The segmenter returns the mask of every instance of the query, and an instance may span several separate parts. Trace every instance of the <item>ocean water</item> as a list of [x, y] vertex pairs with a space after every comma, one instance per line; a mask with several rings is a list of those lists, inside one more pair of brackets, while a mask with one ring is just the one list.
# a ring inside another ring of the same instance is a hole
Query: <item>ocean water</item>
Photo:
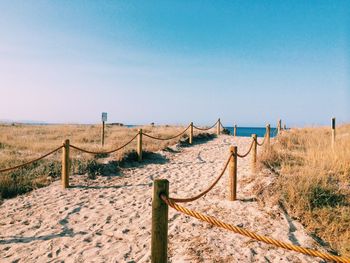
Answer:
[[[237, 127], [237, 136], [247, 137], [251, 137], [252, 134], [257, 134], [258, 137], [263, 137], [265, 136], [266, 128], [264, 127]], [[277, 129], [271, 127], [270, 132], [270, 136], [273, 137], [276, 135]], [[234, 128], [232, 127], [224, 127], [229, 130], [231, 135], [233, 135], [233, 132]]]
[[[247, 137], [251, 137], [252, 134], [257, 134], [258, 137], [263, 137], [265, 136], [266, 128], [264, 127], [237, 127], [237, 136]], [[270, 136], [271, 138], [276, 136], [277, 128], [272, 128], [271, 126], [270, 132]], [[231, 135], [233, 135], [233, 132], [234, 128], [232, 127], [224, 127], [229, 130]], [[137, 125], [125, 125], [126, 127], [131, 128], [137, 127]], [[216, 131], [216, 129], [213, 129], [213, 131]]]

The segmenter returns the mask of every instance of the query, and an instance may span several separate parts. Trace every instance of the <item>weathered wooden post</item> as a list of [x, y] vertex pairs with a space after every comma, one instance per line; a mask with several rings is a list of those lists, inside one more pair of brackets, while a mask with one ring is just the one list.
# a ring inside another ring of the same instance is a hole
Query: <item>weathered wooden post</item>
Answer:
[[235, 138], [237, 135], [237, 125], [234, 125], [234, 131], [233, 134]]
[[69, 180], [70, 162], [69, 156], [70, 146], [70, 142], [67, 138], [63, 143], [62, 154], [62, 170], [61, 175], [62, 185], [64, 189], [69, 187]]
[[283, 127], [284, 130], [287, 130], [286, 124], [284, 124]]
[[142, 129], [140, 129], [139, 128], [138, 133], [137, 147], [138, 161], [141, 162], [142, 160]]
[[230, 146], [230, 152], [231, 156], [229, 164], [229, 193], [228, 197], [229, 201], [235, 201], [237, 198], [237, 154], [237, 146]]
[[335, 146], [336, 130], [336, 119], [334, 116], [332, 119], [332, 127], [331, 125], [332, 129], [332, 135], [331, 133], [332, 139], [331, 143], [333, 150]]
[[281, 118], [280, 120], [279, 118], [277, 126], [277, 130], [278, 134], [281, 132], [282, 124]]
[[255, 171], [256, 166], [257, 154], [257, 136], [256, 134], [252, 134], [253, 144], [252, 148], [253, 152], [251, 162], [253, 172], [254, 171]]
[[189, 144], [193, 144], [193, 122], [191, 122], [190, 125], [190, 133], [189, 140]]
[[164, 179], [158, 179], [154, 181], [153, 193], [152, 210], [151, 250], [151, 263], [166, 263], [167, 261], [168, 228], [168, 206], [160, 197], [161, 193], [168, 197], [169, 190], [169, 184], [168, 180]]
[[217, 122], [217, 135], [220, 135], [220, 128], [221, 124], [220, 117]]
[[270, 146], [270, 135], [271, 131], [270, 124], [267, 124], [266, 127], [266, 135], [265, 133], [266, 138], [266, 142], [268, 147]]

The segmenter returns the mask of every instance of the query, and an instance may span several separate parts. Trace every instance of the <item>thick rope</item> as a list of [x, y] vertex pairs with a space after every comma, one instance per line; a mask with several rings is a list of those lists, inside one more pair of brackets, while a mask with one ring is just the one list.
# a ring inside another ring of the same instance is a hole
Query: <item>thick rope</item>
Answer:
[[152, 136], [146, 133], [141, 134], [152, 139], [159, 140], [164, 140], [162, 141], [170, 140], [174, 139], [182, 135], [189, 129], [191, 125], [189, 125], [185, 130], [178, 134], [174, 136], [167, 138], [161, 138]]
[[195, 211], [189, 209], [181, 206], [177, 204], [169, 198], [168, 199], [163, 193], [160, 197], [166, 204], [178, 211], [190, 216], [209, 223], [215, 226], [220, 227], [238, 234], [269, 244], [285, 249], [294, 251], [311, 256], [318, 257], [328, 260], [332, 260], [338, 262], [350, 263], [350, 258], [337, 256], [327, 253], [325, 253], [312, 249], [305, 248], [280, 241], [264, 236], [255, 233], [246, 229], [229, 224], [223, 222], [213, 217], [204, 215]]
[[38, 161], [56, 152], [62, 148], [64, 146], [59, 146], [59, 147], [40, 157], [36, 159], [30, 161], [13, 167], [2, 169], [1, 168], [0, 173], [14, 170], [25, 166]]
[[217, 125], [218, 121], [215, 123], [213, 123], [215, 124], [208, 128], [201, 128], [194, 125], [193, 124], [193, 128], [197, 129], [198, 130], [205, 131], [209, 130], [213, 128]]
[[256, 142], [258, 146], [263, 146], [266, 140], [266, 136], [267, 138], [266, 134], [266, 132], [263, 140], [260, 144], [256, 138]]
[[218, 182], [221, 179], [225, 172], [227, 168], [229, 163], [232, 156], [232, 154], [231, 153], [223, 169], [220, 174], [212, 184], [205, 190], [199, 194], [193, 197], [187, 198], [172, 198], [170, 197], [168, 198], [174, 202], [184, 203], [185, 202], [190, 202], [198, 199], [208, 193]]
[[249, 150], [244, 154], [242, 154], [242, 155], [237, 153], [237, 156], [241, 158], [245, 158], [247, 155], [248, 157], [248, 155], [251, 151], [254, 143], [254, 139], [253, 139], [250, 146]]
[[83, 149], [73, 145], [70, 145], [71, 148], [72, 146], [72, 148], [80, 151], [85, 153], [94, 154], [109, 154], [120, 150], [130, 144], [139, 134], [138, 132], [133, 138], [123, 145], [115, 149], [108, 151], [91, 151]]

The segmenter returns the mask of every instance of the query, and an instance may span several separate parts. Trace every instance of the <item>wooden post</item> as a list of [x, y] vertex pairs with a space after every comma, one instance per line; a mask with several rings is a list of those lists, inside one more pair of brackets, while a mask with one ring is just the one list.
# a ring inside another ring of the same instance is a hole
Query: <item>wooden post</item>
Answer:
[[220, 135], [220, 130], [221, 122], [219, 117], [217, 124], [217, 135]]
[[233, 134], [235, 138], [237, 135], [237, 125], [234, 125], [234, 131]]
[[235, 201], [237, 198], [237, 193], [236, 195], [237, 189], [237, 146], [230, 146], [230, 154], [232, 155], [230, 159], [229, 166], [229, 201]]
[[191, 122], [190, 125], [190, 133], [189, 140], [189, 144], [193, 144], [193, 122]]
[[284, 131], [285, 130], [287, 129], [286, 124], [283, 125], [283, 126]]
[[277, 127], [278, 135], [281, 131], [282, 125], [281, 119], [280, 120], [279, 118]]
[[335, 145], [336, 131], [336, 119], [334, 116], [332, 119], [332, 127], [331, 125], [332, 131], [332, 135], [331, 133], [332, 139], [331, 143], [333, 150]]
[[168, 233], [168, 206], [160, 197], [161, 193], [168, 197], [169, 189], [169, 184], [168, 180], [164, 179], [158, 179], [154, 181], [153, 193], [152, 210], [151, 250], [151, 263], [164, 263], [168, 262], [167, 255]]
[[252, 134], [253, 144], [252, 152], [253, 151], [251, 162], [252, 168], [252, 169], [254, 172], [256, 167], [257, 153], [257, 136], [256, 134]]
[[139, 129], [138, 132], [139, 132], [138, 136], [137, 147], [138, 161], [141, 162], [142, 160], [142, 129]]
[[70, 146], [70, 142], [68, 139], [63, 142], [62, 155], [62, 170], [61, 175], [62, 185], [64, 189], [69, 187], [69, 180], [70, 162], [69, 156]]
[[266, 142], [268, 147], [270, 146], [270, 135], [271, 131], [270, 124], [267, 124], [266, 127], [266, 135], [265, 133], [266, 138]]

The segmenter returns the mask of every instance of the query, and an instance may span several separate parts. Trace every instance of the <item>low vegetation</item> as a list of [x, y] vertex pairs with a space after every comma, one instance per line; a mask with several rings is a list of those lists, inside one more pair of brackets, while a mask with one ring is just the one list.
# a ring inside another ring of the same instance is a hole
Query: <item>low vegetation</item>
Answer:
[[315, 238], [328, 244], [330, 248], [335, 250], [346, 256], [350, 256], [350, 125], [343, 125], [337, 129], [337, 136], [334, 151], [331, 146], [331, 132], [329, 128], [315, 128], [295, 129], [282, 133], [269, 151], [264, 151], [260, 157], [261, 165], [270, 169], [277, 174], [277, 178], [271, 186], [260, 191], [261, 197], [265, 200], [276, 202], [284, 206], [290, 215], [302, 222], [305, 227]]
[[[14, 166], [34, 159], [56, 148], [62, 144], [65, 139], [70, 139], [70, 143], [78, 147], [94, 151], [108, 150], [117, 148], [124, 144], [128, 141], [138, 132], [138, 128], [130, 128], [113, 125], [107, 125], [105, 131], [105, 146], [101, 148], [101, 125], [25, 125], [17, 124], [15, 125], [0, 125], [0, 169]], [[0, 199], [12, 197], [46, 185], [60, 177], [61, 173], [61, 151], [58, 152], [42, 160], [19, 169], [13, 171], [0, 174]], [[74, 174], [88, 174], [88, 177], [92, 179], [99, 175], [110, 174], [116, 174], [119, 169], [119, 165], [127, 160], [132, 161], [137, 157], [135, 150], [137, 146], [137, 142], [135, 139], [131, 144], [119, 151], [108, 155], [95, 155], [87, 154], [71, 149], [72, 170]], [[175, 126], [155, 126], [151, 125], [142, 127], [144, 133], [157, 137], [165, 138], [173, 136], [180, 133], [187, 127]], [[175, 144], [181, 140], [185, 145], [188, 132], [177, 138], [166, 141], [158, 141], [143, 137], [143, 150], [149, 152], [154, 152]], [[199, 138], [204, 136], [196, 132], [193, 134]]]

